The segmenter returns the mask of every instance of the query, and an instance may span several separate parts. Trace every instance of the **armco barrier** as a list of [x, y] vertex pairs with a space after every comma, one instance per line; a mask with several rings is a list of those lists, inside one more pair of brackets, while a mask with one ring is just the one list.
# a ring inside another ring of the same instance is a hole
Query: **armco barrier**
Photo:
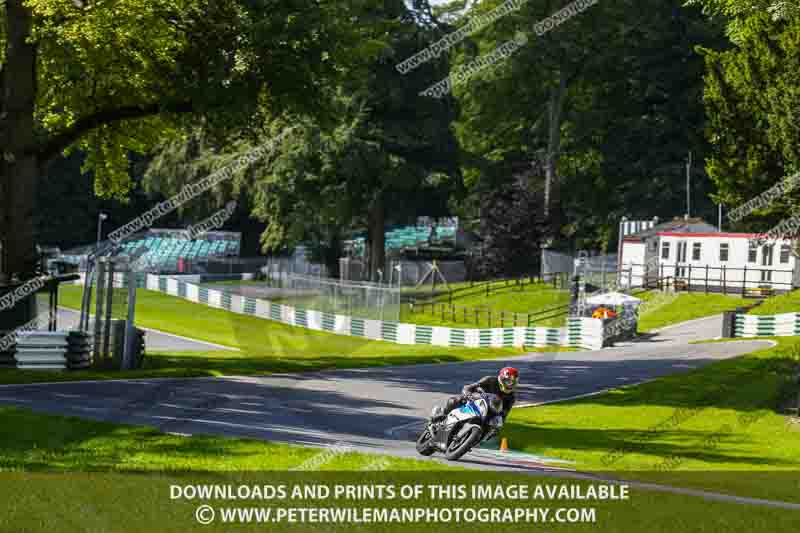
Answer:
[[308, 309], [297, 308], [260, 299], [246, 297], [197, 285], [167, 277], [147, 274], [146, 288], [195, 302], [227, 310], [236, 313], [254, 316], [308, 329], [403, 344], [415, 344], [454, 347], [529, 347], [566, 346], [587, 349], [600, 349], [603, 343], [603, 328], [601, 320], [586, 318], [570, 318], [567, 328], [521, 327], [474, 329], [429, 326], [367, 319], [334, 314]]
[[781, 336], [800, 336], [800, 313], [785, 313], [776, 315], [757, 315], [737, 314], [735, 318], [734, 337]]

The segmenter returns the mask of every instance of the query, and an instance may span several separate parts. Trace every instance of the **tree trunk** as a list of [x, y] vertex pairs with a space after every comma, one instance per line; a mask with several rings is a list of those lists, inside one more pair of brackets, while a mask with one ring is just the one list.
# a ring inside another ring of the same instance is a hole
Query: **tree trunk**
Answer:
[[[368, 232], [370, 244], [369, 253], [369, 269], [370, 279], [374, 281], [380, 280], [378, 270], [383, 270], [385, 267], [385, 210], [382, 195], [379, 194], [371, 206], [369, 211]], [[383, 272], [384, 279], [388, 273]]]
[[6, 61], [0, 74], [0, 156], [0, 245], [2, 249], [0, 264], [0, 282], [15, 274], [23, 279], [33, 275], [36, 262], [34, 224], [35, 189], [38, 172], [38, 162], [35, 153], [34, 122], [36, 87], [36, 47], [27, 42], [31, 31], [32, 19], [30, 10], [23, 6], [23, 0], [6, 0], [7, 26]]
[[548, 106], [548, 145], [545, 163], [544, 211], [544, 217], [549, 217], [550, 210], [553, 193], [553, 189], [557, 183], [557, 162], [560, 150], [561, 132], [560, 128], [564, 101], [567, 85], [566, 73], [562, 71], [559, 75], [559, 82], [557, 87], [551, 88]]

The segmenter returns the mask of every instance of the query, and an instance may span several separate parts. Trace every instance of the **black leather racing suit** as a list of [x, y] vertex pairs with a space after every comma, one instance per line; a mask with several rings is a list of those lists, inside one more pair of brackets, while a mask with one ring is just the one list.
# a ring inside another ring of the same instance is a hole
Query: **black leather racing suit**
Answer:
[[497, 395], [503, 401], [503, 411], [502, 416], [505, 421], [516, 400], [516, 396], [514, 392], [506, 393], [501, 390], [497, 376], [487, 376], [482, 378], [477, 382], [463, 386], [462, 395], [453, 396], [446, 403], [442, 416], [445, 417], [454, 409], [460, 406], [464, 403], [466, 397], [475, 392], [480, 388], [486, 393]]

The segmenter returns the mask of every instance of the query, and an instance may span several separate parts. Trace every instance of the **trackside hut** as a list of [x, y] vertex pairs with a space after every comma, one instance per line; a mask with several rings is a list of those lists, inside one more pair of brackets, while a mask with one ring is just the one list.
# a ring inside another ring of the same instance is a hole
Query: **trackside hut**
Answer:
[[632, 286], [640, 286], [668, 278], [680, 285], [695, 290], [707, 290], [717, 292], [741, 293], [746, 289], [768, 287], [776, 291], [787, 291], [797, 286], [800, 278], [800, 265], [792, 252], [793, 240], [781, 239], [758, 245], [757, 234], [720, 232], [714, 227], [698, 219], [672, 221], [624, 238], [622, 256], [622, 283], [627, 284], [625, 277], [629, 278]]

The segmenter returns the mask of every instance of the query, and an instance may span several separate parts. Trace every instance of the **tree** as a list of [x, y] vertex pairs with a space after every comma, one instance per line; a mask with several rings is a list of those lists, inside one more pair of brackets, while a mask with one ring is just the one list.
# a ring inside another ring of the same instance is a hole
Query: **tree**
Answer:
[[[736, 46], [725, 50], [704, 49], [706, 68], [704, 100], [709, 121], [707, 135], [713, 150], [706, 162], [707, 170], [717, 186], [720, 199], [730, 206], [736, 206], [758, 194], [784, 178], [800, 170], [800, 36], [800, 10], [788, 3], [730, 0], [726, 2], [710, 1], [703, 2], [708, 14], [729, 16], [728, 31]], [[767, 217], [748, 226], [752, 229], [760, 229], [777, 221], [798, 201], [796, 192], [774, 202], [769, 208], [758, 213]]]
[[792, 0], [688, 0], [687, 5], [701, 6], [704, 13], [712, 17], [724, 18], [727, 25], [726, 32], [734, 43], [741, 43], [756, 30], [750, 23], [754, 18], [759, 19], [765, 16], [774, 21], [788, 20], [800, 14], [800, 5]]
[[[670, 217], [685, 210], [684, 161], [690, 149], [699, 160], [704, 152], [702, 94], [703, 57], [692, 50], [695, 44], [717, 45], [724, 42], [723, 28], [708, 22], [698, 9], [682, 9], [659, 0], [627, 1], [610, 3], [600, 2], [539, 37], [531, 35], [528, 44], [508, 59], [455, 91], [463, 112], [455, 130], [468, 156], [463, 158], [468, 186], [477, 194], [521, 177], [535, 189], [541, 186], [548, 219], [548, 237], [582, 247], [606, 247], [615, 242], [614, 233], [621, 215], [649, 218], [656, 214]], [[459, 65], [511, 38], [516, 31], [530, 29], [564, 5], [560, 2], [527, 3], [519, 12], [505, 17], [473, 38], [475, 47], [466, 44], [455, 54]], [[697, 174], [693, 198], [702, 200], [708, 186]], [[706, 201], [692, 210], [695, 215], [714, 207]], [[492, 9], [494, 4], [483, 2], [475, 9]]]
[[[259, 136], [266, 137], [288, 125], [297, 126], [297, 132], [280, 145], [269, 164], [256, 166], [219, 190], [227, 197], [244, 194], [251, 201], [253, 216], [267, 225], [261, 237], [264, 252], [281, 252], [303, 241], [312, 243], [332, 268], [345, 233], [354, 228], [367, 228], [371, 276], [384, 268], [384, 233], [387, 220], [401, 221], [418, 214], [444, 214], [453, 184], [459, 183], [457, 144], [449, 128], [457, 108], [419, 95], [431, 77], [445, 75], [446, 61], [435, 62], [403, 77], [394, 66], [436, 38], [438, 30], [421, 21], [399, 0], [372, 11], [367, 34], [376, 50], [358, 71], [337, 85], [327, 86], [325, 95], [337, 120], [326, 122], [309, 116], [301, 120], [283, 115], [265, 124]], [[148, 172], [150, 179], [159, 182], [159, 188], [176, 189], [200, 170], [213, 168], [226, 153], [200, 130], [161, 148]]]
[[367, 227], [367, 253], [371, 278], [378, 279], [378, 271], [385, 269], [385, 250], [384, 233], [387, 220], [401, 221], [419, 214], [445, 214], [448, 196], [461, 181], [458, 172], [458, 147], [450, 128], [457, 108], [419, 95], [426, 88], [429, 78], [447, 71], [440, 61], [403, 76], [393, 66], [414, 53], [420, 39], [430, 42], [436, 34], [409, 22], [401, 14], [407, 10], [400, 2], [392, 9], [387, 8], [384, 21], [391, 27], [384, 54], [371, 63], [364, 78], [350, 78], [333, 96], [341, 120], [331, 132], [311, 120], [306, 126], [306, 136], [293, 144], [284, 144], [272, 169], [254, 184], [258, 195], [254, 214], [268, 223], [263, 240], [266, 250], [276, 250], [310, 236], [312, 240], [337, 239], [349, 228]]
[[519, 179], [514, 182], [489, 191], [484, 196], [481, 223], [481, 233], [484, 239], [477, 269], [487, 278], [511, 277], [531, 274], [538, 269], [540, 261], [540, 253], [545, 227], [541, 195], [536, 195], [525, 181]]
[[207, 128], [223, 129], [262, 123], [264, 115], [287, 113], [324, 114], [322, 88], [349, 73], [345, 67], [370, 42], [360, 39], [363, 30], [358, 23], [365, 10], [378, 1], [366, 0], [342, 3], [337, 1], [211, 0], [7, 0], [0, 5], [0, 227], [2, 278], [30, 275], [35, 267], [34, 207], [36, 177], [56, 155], [78, 146], [88, 154], [84, 170], [94, 170], [97, 194], [123, 197], [129, 191], [128, 152], [144, 152], [189, 120], [202, 117]]

